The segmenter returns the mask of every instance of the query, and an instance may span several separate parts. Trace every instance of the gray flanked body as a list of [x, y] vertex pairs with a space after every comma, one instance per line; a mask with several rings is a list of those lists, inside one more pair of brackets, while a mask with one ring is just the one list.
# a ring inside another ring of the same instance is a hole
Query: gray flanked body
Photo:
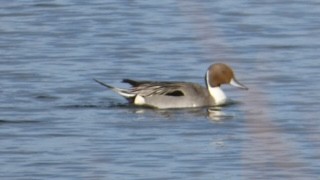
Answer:
[[124, 82], [129, 82], [133, 87], [131, 91], [139, 95], [133, 98], [133, 103], [138, 104], [145, 105], [162, 109], [171, 108], [185, 108], [196, 107], [211, 106], [215, 105], [214, 100], [209, 93], [208, 89], [195, 83], [181, 82], [141, 82], [130, 80], [124, 80]]

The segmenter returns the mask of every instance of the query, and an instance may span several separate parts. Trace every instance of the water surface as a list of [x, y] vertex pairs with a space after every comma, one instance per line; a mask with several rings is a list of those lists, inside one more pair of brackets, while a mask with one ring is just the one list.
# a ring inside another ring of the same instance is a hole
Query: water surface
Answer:
[[[172, 0], [156, 1], [69, 1], [54, 0], [50, 1], [9, 1], [1, 3], [0, 48], [1, 63], [0, 72], [0, 144], [0, 179], [290, 179], [320, 179], [319, 109], [319, 50], [320, 44], [319, 19], [320, 13], [319, 4], [316, 0], [302, 1], [270, 1], [266, 2], [242, 1], [176, 1]], [[158, 110], [138, 108], [127, 105], [125, 100], [102, 87], [91, 79], [96, 78], [116, 86], [129, 87], [121, 83], [122, 78], [190, 81], [203, 84], [206, 68], [214, 62], [223, 62], [233, 66], [238, 79], [249, 88], [248, 92], [225, 86], [226, 94], [237, 103], [219, 108], [210, 109]]]

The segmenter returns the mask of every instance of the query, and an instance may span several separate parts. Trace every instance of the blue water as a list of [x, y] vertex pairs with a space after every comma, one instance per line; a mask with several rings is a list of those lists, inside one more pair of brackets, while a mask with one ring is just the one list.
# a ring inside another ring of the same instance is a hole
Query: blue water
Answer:
[[[320, 79], [320, 28], [320, 4], [317, 0], [297, 1], [236, 1], [230, 0], [204, 1], [136, 1], [96, 0], [86, 1], [60, 0], [40, 1], [5, 1], [0, 4], [0, 145], [0, 179], [173, 179], [320, 179], [320, 125], [319, 121]], [[214, 62], [224, 62], [233, 67], [238, 79], [251, 89], [246, 92], [224, 85], [227, 96], [236, 102], [228, 106], [210, 109], [158, 110], [139, 108], [127, 105], [125, 100], [94, 82], [93, 77], [119, 87], [129, 87], [121, 83], [122, 77], [143, 80], [181, 80], [204, 84], [204, 75], [207, 67]]]

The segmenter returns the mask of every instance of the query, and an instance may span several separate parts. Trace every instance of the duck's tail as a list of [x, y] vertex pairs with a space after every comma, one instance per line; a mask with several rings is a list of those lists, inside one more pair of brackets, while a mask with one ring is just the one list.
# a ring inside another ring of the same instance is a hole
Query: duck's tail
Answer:
[[119, 88], [115, 87], [112, 86], [102, 82], [96, 79], [92, 79], [103, 86], [104, 86], [108, 88], [122, 96], [129, 100], [130, 99], [134, 98], [137, 95], [133, 93], [130, 90], [124, 89]]

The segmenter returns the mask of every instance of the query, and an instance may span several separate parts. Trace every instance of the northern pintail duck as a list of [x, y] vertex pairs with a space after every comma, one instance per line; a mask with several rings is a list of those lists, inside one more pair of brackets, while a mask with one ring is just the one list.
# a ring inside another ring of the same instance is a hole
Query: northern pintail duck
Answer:
[[172, 108], [188, 108], [193, 107], [216, 106], [222, 105], [227, 102], [227, 98], [221, 87], [222, 84], [229, 84], [239, 88], [247, 90], [248, 88], [237, 81], [231, 68], [225, 64], [220, 63], [216, 64], [212, 64], [208, 69], [205, 76], [206, 88], [198, 84], [189, 82], [165, 82], [143, 81], [137, 81], [129, 79], [123, 79], [123, 83], [128, 83], [133, 87], [130, 89], [124, 89], [111, 86], [95, 79], [95, 81], [119, 94], [128, 100], [132, 104], [143, 106], [148, 106], [161, 109]]

